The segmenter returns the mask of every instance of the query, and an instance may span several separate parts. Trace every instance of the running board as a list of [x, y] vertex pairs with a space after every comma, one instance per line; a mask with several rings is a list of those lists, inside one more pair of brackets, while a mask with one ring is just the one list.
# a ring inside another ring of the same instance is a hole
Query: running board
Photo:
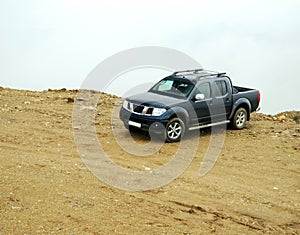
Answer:
[[203, 125], [192, 127], [189, 128], [189, 130], [194, 130], [204, 128], [215, 126], [229, 123], [231, 121], [227, 120], [225, 121], [214, 123]]

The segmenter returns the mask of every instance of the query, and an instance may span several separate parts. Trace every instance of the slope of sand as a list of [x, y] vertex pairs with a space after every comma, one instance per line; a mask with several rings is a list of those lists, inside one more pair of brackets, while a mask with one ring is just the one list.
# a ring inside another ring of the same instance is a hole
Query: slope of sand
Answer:
[[[132, 192], [116, 189], [99, 181], [84, 165], [77, 151], [73, 136], [72, 121], [73, 100], [76, 96], [76, 91], [61, 90], [36, 92], [0, 88], [0, 146], [1, 150], [0, 165], [0, 234], [205, 234], [209, 233], [226, 234], [300, 234], [300, 138], [299, 111], [283, 113], [275, 117], [261, 114], [253, 114], [252, 119], [242, 131], [227, 130], [225, 142], [220, 155], [213, 169], [203, 177], [199, 177], [199, 168], [209, 142], [211, 133], [208, 129], [201, 132], [201, 136], [190, 134], [187, 138], [193, 138], [200, 142], [197, 153], [188, 169], [178, 178], [166, 186], [145, 192]], [[104, 95], [99, 102], [94, 122], [99, 140], [115, 163], [126, 168], [144, 171], [155, 168], [167, 163], [178, 148], [178, 143], [166, 144], [152, 157], [143, 158], [124, 152], [116, 142], [112, 134], [111, 115], [113, 107], [118, 106], [120, 101], [114, 96]], [[149, 136], [137, 133], [132, 136], [137, 143], [144, 144], [149, 142]], [[125, 139], [131, 135], [125, 130], [121, 133]]]

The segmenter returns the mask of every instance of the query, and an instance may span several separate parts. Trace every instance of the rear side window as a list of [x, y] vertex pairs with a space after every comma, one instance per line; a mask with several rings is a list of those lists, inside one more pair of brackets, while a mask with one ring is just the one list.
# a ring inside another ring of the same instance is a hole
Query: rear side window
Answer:
[[228, 92], [226, 82], [223, 80], [219, 81], [215, 81], [216, 89], [216, 94], [217, 98], [219, 96], [225, 96], [227, 93]]

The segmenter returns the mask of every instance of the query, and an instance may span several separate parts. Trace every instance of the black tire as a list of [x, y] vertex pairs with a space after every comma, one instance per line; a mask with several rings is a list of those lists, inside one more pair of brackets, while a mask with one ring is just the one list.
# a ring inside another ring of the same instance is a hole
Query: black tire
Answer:
[[183, 121], [179, 118], [173, 118], [167, 123], [165, 131], [165, 137], [167, 142], [177, 142], [181, 140], [185, 132], [185, 125]]
[[246, 109], [241, 107], [242, 108], [237, 109], [237, 111], [236, 111], [232, 120], [232, 125], [234, 129], [240, 130], [244, 128], [245, 128], [247, 120], [248, 113], [247, 113]]

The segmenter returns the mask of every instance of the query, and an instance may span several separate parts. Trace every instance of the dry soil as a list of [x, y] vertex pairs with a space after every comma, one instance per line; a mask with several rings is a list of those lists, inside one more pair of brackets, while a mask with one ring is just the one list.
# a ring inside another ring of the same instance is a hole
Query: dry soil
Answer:
[[[72, 124], [72, 111], [77, 92], [64, 89], [38, 92], [0, 88], [0, 146], [1, 150], [0, 165], [0, 234], [212, 234], [300, 234], [300, 138], [299, 111], [287, 112], [276, 115], [253, 114], [245, 129], [240, 131], [227, 130], [225, 142], [213, 169], [203, 177], [199, 177], [199, 167], [210, 142], [211, 134], [210, 130], [203, 130], [200, 135], [193, 133], [186, 136], [199, 144], [193, 161], [183, 174], [169, 184], [157, 189], [141, 192], [135, 192], [118, 189], [102, 182], [86, 167], [77, 151], [74, 139]], [[113, 111], [118, 109], [121, 101], [117, 97], [103, 94], [98, 103], [94, 121], [98, 138], [104, 149], [114, 162], [124, 168], [146, 172], [168, 163], [178, 148], [179, 143], [165, 143], [159, 151], [148, 157], [140, 157], [126, 152], [120, 147], [113, 134], [112, 130], [120, 128], [118, 121], [111, 118]], [[132, 137], [139, 145], [149, 143], [149, 136], [136, 132]], [[119, 129], [119, 135], [125, 140], [131, 137], [127, 130]]]

